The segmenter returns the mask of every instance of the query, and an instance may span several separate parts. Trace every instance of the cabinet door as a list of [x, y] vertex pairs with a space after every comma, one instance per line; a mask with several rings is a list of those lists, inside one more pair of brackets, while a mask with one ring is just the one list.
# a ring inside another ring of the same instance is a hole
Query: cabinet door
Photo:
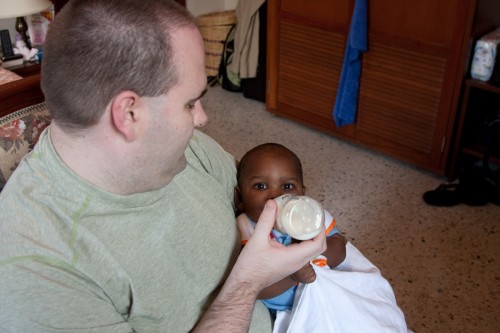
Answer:
[[369, 49], [363, 56], [363, 62], [357, 120], [355, 125], [337, 128], [332, 117], [333, 108], [337, 92], [354, 0], [268, 0], [268, 85], [267, 106], [270, 111], [293, 119], [330, 133], [367, 146], [444, 175], [465, 61], [465, 40], [472, 21], [475, 0], [383, 0], [369, 1]]
[[349, 16], [351, 5], [349, 1], [341, 0], [315, 0], [313, 5], [311, 1], [299, 0], [269, 0], [268, 5], [268, 65], [268, 95], [266, 100], [268, 109], [273, 112], [300, 121], [327, 131], [336, 131], [331, 117], [343, 60], [344, 47], [348, 30]]
[[384, 0], [370, 1], [370, 10], [369, 51], [364, 54], [357, 122], [355, 128], [355, 140], [362, 142], [369, 142], [372, 147], [442, 174], [445, 172], [451, 133], [456, 111], [456, 102], [463, 73], [463, 60], [460, 56], [462, 52], [466, 26], [463, 22], [467, 19], [470, 0], [410, 0], [406, 1]]

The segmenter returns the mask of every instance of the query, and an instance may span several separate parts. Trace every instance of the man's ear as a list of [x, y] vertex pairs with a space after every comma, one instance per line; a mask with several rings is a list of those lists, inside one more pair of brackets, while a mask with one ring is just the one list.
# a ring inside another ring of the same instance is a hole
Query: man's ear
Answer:
[[239, 211], [243, 211], [244, 206], [243, 205], [241, 194], [241, 192], [238, 186], [236, 186], [234, 190], [234, 202], [236, 207]]
[[116, 96], [111, 103], [111, 115], [112, 121], [116, 129], [124, 136], [127, 141], [131, 141], [135, 140], [137, 136], [139, 115], [138, 108], [138, 100], [139, 96], [133, 91], [123, 91]]
[[305, 195], [306, 190], [306, 186], [303, 185], [302, 188], [302, 195]]

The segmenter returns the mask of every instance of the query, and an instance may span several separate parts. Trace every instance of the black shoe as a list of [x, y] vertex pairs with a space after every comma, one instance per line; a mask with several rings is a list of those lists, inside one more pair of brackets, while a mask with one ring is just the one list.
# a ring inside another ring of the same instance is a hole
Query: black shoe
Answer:
[[442, 184], [434, 190], [428, 191], [423, 194], [423, 200], [428, 204], [433, 206], [446, 207], [454, 206], [464, 202], [465, 195], [462, 187], [458, 184]]

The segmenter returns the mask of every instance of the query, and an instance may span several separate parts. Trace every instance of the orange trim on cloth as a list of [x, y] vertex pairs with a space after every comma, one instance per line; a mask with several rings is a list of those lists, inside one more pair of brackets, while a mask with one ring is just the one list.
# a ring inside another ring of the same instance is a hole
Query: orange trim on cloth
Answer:
[[326, 235], [328, 235], [333, 229], [336, 225], [336, 220], [334, 219], [332, 219], [332, 221], [326, 231]]
[[315, 266], [323, 267], [327, 266], [327, 259], [323, 258], [320, 258], [312, 260], [312, 264], [317, 265]]

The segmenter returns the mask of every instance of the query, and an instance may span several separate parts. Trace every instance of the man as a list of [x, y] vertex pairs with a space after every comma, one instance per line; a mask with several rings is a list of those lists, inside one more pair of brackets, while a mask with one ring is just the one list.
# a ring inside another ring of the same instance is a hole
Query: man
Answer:
[[206, 89], [203, 41], [191, 17], [173, 2], [162, 0], [75, 0], [69, 2], [51, 25], [45, 45], [41, 85], [54, 120], [33, 151], [17, 168], [0, 196], [0, 303], [0, 329], [10, 332], [219, 332], [271, 331], [268, 312], [256, 298], [260, 290], [299, 269], [312, 258], [326, 250], [324, 233], [312, 240], [285, 249], [268, 239], [277, 208], [272, 201], [267, 204], [254, 235], [240, 255], [232, 201], [236, 172], [233, 158], [211, 139], [194, 129], [208, 121], [199, 101]]

